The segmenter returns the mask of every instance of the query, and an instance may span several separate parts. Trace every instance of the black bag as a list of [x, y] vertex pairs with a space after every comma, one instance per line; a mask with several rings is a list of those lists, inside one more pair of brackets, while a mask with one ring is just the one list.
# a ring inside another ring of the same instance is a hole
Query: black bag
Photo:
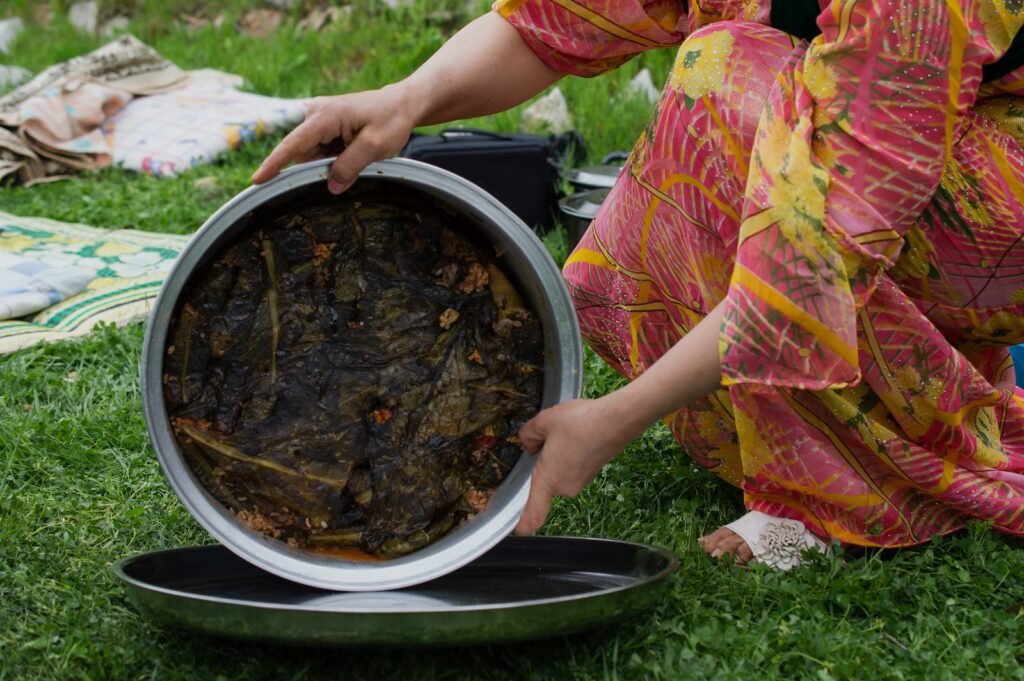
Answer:
[[531, 228], [552, 227], [559, 197], [560, 170], [567, 155], [580, 160], [585, 154], [582, 138], [575, 132], [549, 136], [526, 134], [502, 134], [476, 129], [448, 129], [435, 136], [414, 133], [399, 156], [419, 160], [446, 169], [476, 184], [491, 194], [510, 209]]

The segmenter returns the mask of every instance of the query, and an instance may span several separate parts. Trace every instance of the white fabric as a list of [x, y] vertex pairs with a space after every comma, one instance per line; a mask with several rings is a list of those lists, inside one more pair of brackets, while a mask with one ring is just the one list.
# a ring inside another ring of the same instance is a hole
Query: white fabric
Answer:
[[0, 20], [0, 53], [9, 53], [10, 46], [21, 32], [24, 28], [24, 21], [20, 18], [17, 17]]
[[0, 320], [14, 319], [26, 316], [42, 310], [84, 290], [90, 281], [94, 278], [94, 274], [74, 267], [62, 266], [55, 267], [5, 251], [0, 251]]
[[22, 67], [14, 65], [0, 65], [0, 91], [3, 91], [10, 87], [16, 86], [28, 80], [31, 76], [31, 72]]
[[782, 570], [788, 570], [803, 563], [802, 553], [809, 549], [815, 549], [825, 553], [829, 552], [826, 544], [809, 531], [801, 521], [779, 518], [756, 511], [751, 511], [737, 520], [725, 526], [743, 539], [751, 550], [754, 557], [751, 562], [760, 562]]
[[305, 117], [308, 101], [262, 96], [237, 90], [240, 77], [209, 69], [190, 72], [188, 84], [181, 89], [134, 99], [102, 125], [102, 129], [110, 147], [113, 163], [128, 169], [160, 177], [172, 176], [200, 164], [208, 163], [221, 154], [268, 132], [291, 128]]

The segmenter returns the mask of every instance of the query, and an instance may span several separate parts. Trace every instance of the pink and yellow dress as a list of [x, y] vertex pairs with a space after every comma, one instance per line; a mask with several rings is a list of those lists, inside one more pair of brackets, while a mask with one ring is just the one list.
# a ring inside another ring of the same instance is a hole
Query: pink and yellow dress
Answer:
[[615, 67], [642, 50], [681, 44], [665, 90], [621, 177], [564, 269], [584, 336], [597, 353], [629, 378], [642, 373], [724, 298], [726, 311], [719, 344], [724, 386], [706, 399], [665, 419], [686, 452], [709, 470], [743, 489], [747, 508], [801, 521], [817, 535], [859, 545], [892, 547], [916, 544], [980, 518], [1005, 532], [1024, 536], [1024, 395], [1016, 393], [1008, 346], [1024, 341], [1024, 68], [982, 81], [1010, 46], [1024, 20], [1019, 0], [839, 0], [817, 4], [819, 36], [806, 43], [770, 26], [773, 8], [764, 0], [559, 0], [500, 0], [494, 5], [548, 66], [587, 77]]

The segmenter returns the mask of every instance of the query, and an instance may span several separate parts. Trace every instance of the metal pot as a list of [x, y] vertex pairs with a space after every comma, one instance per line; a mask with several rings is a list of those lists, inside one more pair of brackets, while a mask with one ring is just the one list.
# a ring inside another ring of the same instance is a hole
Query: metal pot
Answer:
[[582, 192], [592, 189], [610, 189], [615, 183], [623, 168], [622, 162], [628, 158], [628, 154], [624, 152], [613, 152], [603, 157], [599, 165], [565, 169], [563, 177], [570, 182], [576, 191]]
[[560, 215], [562, 223], [566, 228], [570, 245], [575, 246], [583, 236], [611, 189], [604, 188], [590, 190], [578, 193], [562, 199], [559, 202]]
[[[306, 552], [251, 530], [209, 494], [192, 473], [171, 431], [162, 387], [163, 359], [172, 314], [191, 276], [215, 255], [220, 247], [246, 230], [251, 211], [266, 204], [281, 205], [326, 180], [330, 159], [294, 167], [268, 183], [243, 190], [211, 216], [183, 250], [164, 283], [149, 320], [144, 343], [141, 368], [144, 409], [150, 437], [167, 480], [188, 510], [211, 535], [239, 556], [262, 569], [295, 582], [328, 589], [359, 591], [394, 589], [424, 582], [452, 571], [477, 558], [510, 533], [526, 505], [534, 459], [523, 455], [493, 496], [486, 510], [434, 543], [405, 556], [381, 563], [360, 562]], [[504, 254], [503, 260], [542, 322], [545, 343], [544, 408], [580, 396], [582, 376], [582, 347], [573, 306], [559, 270], [540, 240], [507, 208], [477, 186], [449, 172], [430, 165], [405, 159], [394, 159], [373, 164], [361, 173], [359, 182], [388, 183], [403, 192], [417, 192], [441, 201], [465, 217]]]

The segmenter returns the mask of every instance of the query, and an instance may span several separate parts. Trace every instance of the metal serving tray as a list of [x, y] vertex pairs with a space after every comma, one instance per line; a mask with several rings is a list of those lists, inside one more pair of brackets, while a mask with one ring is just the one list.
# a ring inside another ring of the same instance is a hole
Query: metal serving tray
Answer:
[[220, 545], [153, 552], [121, 560], [113, 569], [126, 586], [129, 597], [142, 613], [164, 623], [229, 637], [312, 646], [384, 646], [464, 645], [517, 641], [568, 634], [620, 620], [651, 607], [667, 576], [678, 567], [678, 559], [667, 550], [621, 541], [582, 538], [510, 537], [476, 560], [445, 576], [405, 589], [375, 592], [339, 592], [322, 590], [283, 579], [250, 564]]

